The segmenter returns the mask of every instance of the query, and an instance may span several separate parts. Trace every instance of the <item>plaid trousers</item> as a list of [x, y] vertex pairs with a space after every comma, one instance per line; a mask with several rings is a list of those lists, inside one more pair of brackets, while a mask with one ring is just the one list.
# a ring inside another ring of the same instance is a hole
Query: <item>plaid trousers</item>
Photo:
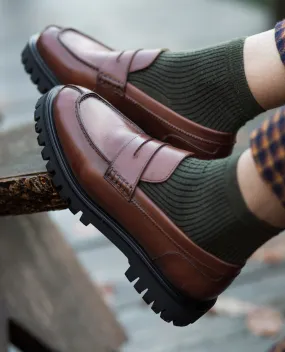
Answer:
[[[251, 138], [251, 150], [259, 173], [263, 179], [283, 204], [285, 207], [285, 107], [283, 107], [271, 118], [265, 121], [260, 127], [253, 131]], [[275, 28], [275, 37], [278, 50], [283, 63], [285, 63], [285, 20], [277, 24]], [[284, 339], [272, 348], [269, 352], [285, 352], [285, 339]]]
[[285, 352], [285, 338], [284, 340], [280, 342], [271, 349], [270, 350], [269, 352]]
[[272, 117], [267, 120], [251, 134], [251, 148], [257, 169], [262, 178], [267, 184], [285, 207], [285, 106], [275, 113]]
[[[271, 118], [267, 120], [251, 134], [251, 148], [257, 169], [260, 175], [282, 203], [285, 207], [285, 106], [275, 113]], [[285, 339], [272, 348], [269, 352], [285, 352]]]

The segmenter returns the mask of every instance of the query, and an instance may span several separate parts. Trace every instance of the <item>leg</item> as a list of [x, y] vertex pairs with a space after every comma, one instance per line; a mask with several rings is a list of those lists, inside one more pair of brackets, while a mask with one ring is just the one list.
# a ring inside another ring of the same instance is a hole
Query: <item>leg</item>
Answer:
[[225, 261], [241, 265], [258, 247], [285, 228], [285, 211], [283, 206], [285, 202], [285, 183], [284, 178], [285, 164], [284, 160], [285, 152], [284, 132], [285, 120], [285, 108], [266, 122], [253, 133], [251, 147], [238, 158], [232, 156], [221, 160], [206, 161], [194, 159], [185, 159], [178, 167], [170, 180], [161, 185], [145, 184], [140, 185], [144, 190], [193, 241], [207, 251]]
[[284, 208], [276, 196], [265, 183], [259, 174], [256, 167], [251, 150], [249, 149], [242, 154], [239, 160], [237, 169], [238, 181], [242, 195], [249, 210], [260, 219], [276, 227], [285, 228], [285, 210]]
[[154, 98], [187, 118], [205, 126], [219, 131], [236, 133], [241, 126], [264, 110], [270, 109], [285, 104], [285, 91], [284, 87], [285, 77], [283, 50], [285, 39], [283, 26], [285, 22], [281, 22], [273, 30], [249, 37], [234, 40], [230, 42], [197, 51], [175, 52], [163, 52], [154, 63], [146, 69], [129, 74], [129, 81]]
[[[194, 322], [213, 305], [218, 295], [223, 292], [238, 274], [248, 258], [258, 247], [281, 231], [283, 212], [278, 202], [273, 203], [270, 213], [262, 211], [267, 203], [274, 200], [270, 192], [262, 194], [266, 186], [260, 179], [260, 172], [251, 173], [251, 180], [239, 178], [239, 173], [243, 173], [254, 166], [247, 154], [214, 160], [199, 160], [186, 151], [174, 149], [142, 133], [135, 125], [130, 123], [97, 96], [73, 85], [62, 88], [55, 88], [39, 100], [35, 114], [40, 145], [44, 146], [42, 154], [47, 161], [48, 170], [53, 172], [53, 179], [64, 199], [69, 199], [70, 209], [75, 213], [82, 211], [81, 221], [86, 225], [91, 223], [104, 233], [129, 259], [130, 267], [125, 275], [133, 283], [136, 278], [135, 288], [140, 293], [147, 290], [143, 299], [149, 304], [153, 302], [152, 309], [167, 321], [173, 321], [175, 325], [183, 326]], [[251, 198], [252, 190], [245, 186], [248, 181], [255, 185], [256, 204]], [[77, 103], [81, 102], [80, 117]], [[84, 121], [84, 132], [80, 121]], [[51, 101], [54, 109], [49, 109]]]
[[[284, 66], [280, 58], [280, 54], [276, 46], [275, 33], [274, 29], [248, 38], [245, 40], [244, 54], [245, 72], [249, 86], [254, 96], [261, 106], [266, 110], [285, 104], [285, 91], [284, 87], [285, 77], [285, 71]], [[282, 37], [281, 41], [285, 40]]]

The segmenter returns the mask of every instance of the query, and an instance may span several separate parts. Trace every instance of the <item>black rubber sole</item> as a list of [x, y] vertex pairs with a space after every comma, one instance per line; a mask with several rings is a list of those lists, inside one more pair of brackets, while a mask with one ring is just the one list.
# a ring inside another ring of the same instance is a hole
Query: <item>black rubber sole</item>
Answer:
[[139, 294], [143, 293], [142, 299], [148, 304], [155, 313], [160, 313], [160, 317], [167, 322], [172, 322], [177, 326], [185, 326], [194, 322], [207, 312], [215, 303], [216, 300], [203, 302], [192, 299], [181, 294], [169, 283], [155, 266], [144, 250], [123, 228], [92, 200], [88, 196], [78, 183], [71, 170], [65, 158], [54, 126], [52, 108], [53, 100], [61, 87], [56, 87], [40, 98], [36, 106], [35, 115], [36, 124], [35, 128], [38, 135], [38, 141], [39, 145], [44, 147], [42, 151], [42, 156], [44, 160], [48, 160], [46, 168], [51, 173], [54, 185], [58, 189], [60, 196], [68, 202], [69, 208], [74, 215], [82, 210], [82, 215], [80, 221], [85, 225], [92, 224], [97, 228], [128, 258], [130, 266], [125, 274], [129, 281], [134, 282], [134, 287]]
[[37, 87], [40, 93], [44, 94], [54, 87], [60, 84], [58, 80], [41, 57], [36, 47], [37, 35], [32, 36], [24, 49], [22, 53], [22, 62], [24, 66], [25, 70], [30, 76], [31, 80]]

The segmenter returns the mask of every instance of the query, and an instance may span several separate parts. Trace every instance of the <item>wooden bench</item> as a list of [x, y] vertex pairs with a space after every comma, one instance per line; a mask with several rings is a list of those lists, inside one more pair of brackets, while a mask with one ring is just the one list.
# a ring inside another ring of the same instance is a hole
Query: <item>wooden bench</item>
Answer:
[[75, 254], [45, 211], [66, 208], [66, 204], [58, 196], [45, 169], [36, 140], [33, 123], [5, 133], [0, 131], [0, 216], [0, 286], [0, 352], [8, 350], [6, 346], [9, 340], [23, 352], [35, 351], [40, 352], [107, 352], [116, 351], [126, 339], [124, 332], [102, 297], [99, 289], [95, 286], [79, 263]]

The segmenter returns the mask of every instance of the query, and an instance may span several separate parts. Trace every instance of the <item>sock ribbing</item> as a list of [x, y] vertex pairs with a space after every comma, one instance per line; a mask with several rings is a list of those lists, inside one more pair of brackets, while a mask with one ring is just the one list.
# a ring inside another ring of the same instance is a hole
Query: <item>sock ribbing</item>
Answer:
[[239, 39], [224, 44], [192, 52], [163, 52], [149, 68], [129, 74], [129, 81], [147, 94], [181, 115], [195, 122], [207, 127], [221, 131], [234, 133], [249, 120], [263, 111], [253, 96], [248, 86], [244, 70], [243, 55], [244, 39]]
[[230, 158], [209, 161], [190, 158], [185, 159], [177, 168], [169, 180], [160, 184], [141, 182], [140, 187], [169, 217], [188, 237], [201, 247], [224, 261], [241, 265], [261, 245], [279, 232], [281, 230], [270, 226], [257, 218], [248, 210], [240, 192], [236, 177], [237, 157], [228, 157]]

